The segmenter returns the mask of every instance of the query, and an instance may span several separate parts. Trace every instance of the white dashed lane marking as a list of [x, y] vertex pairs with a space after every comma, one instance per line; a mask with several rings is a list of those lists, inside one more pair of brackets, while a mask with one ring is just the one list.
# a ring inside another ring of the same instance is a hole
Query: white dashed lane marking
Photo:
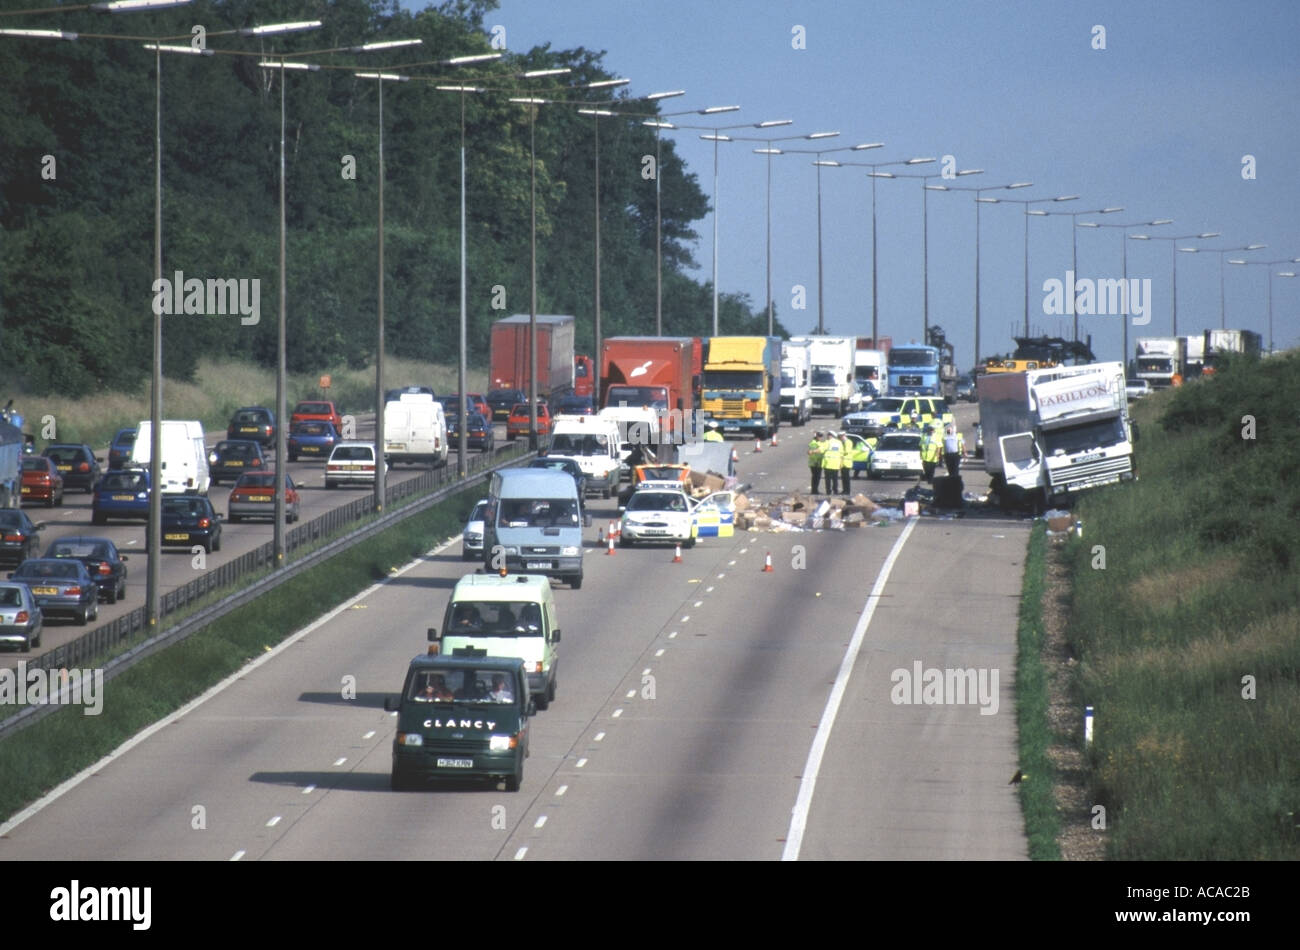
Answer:
[[273, 827], [277, 825], [281, 820], [281, 816], [277, 815], [268, 820], [265, 827]]

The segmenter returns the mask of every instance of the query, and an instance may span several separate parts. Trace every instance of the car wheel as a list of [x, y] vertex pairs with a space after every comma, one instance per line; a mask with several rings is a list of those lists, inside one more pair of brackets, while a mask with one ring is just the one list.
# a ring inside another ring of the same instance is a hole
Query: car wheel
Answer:
[[536, 707], [539, 711], [545, 711], [549, 706], [550, 698], [547, 691], [543, 690], [534, 696], [534, 700]]
[[47, 508], [53, 508], [55, 504], [55, 497], [52, 491], [45, 503]]
[[204, 546], [205, 553], [212, 553], [214, 549], [214, 544], [213, 540], [210, 536], [204, 543], [203, 548]]
[[608, 486], [602, 489], [601, 495], [602, 499], [609, 499], [611, 496], [611, 490]]
[[212, 551], [220, 551], [221, 547], [221, 540], [219, 532], [211, 543], [209, 553]]
[[471, 561], [476, 559], [477, 553], [466, 549], [462, 551], [462, 561]]
[[334, 483], [327, 479], [325, 482], [325, 489], [332, 489], [335, 487]]
[[394, 768], [391, 774], [390, 784], [391, 790], [400, 792], [412, 790], [413, 786], [412, 780], [404, 773]]
[[119, 600], [124, 599], [126, 592], [126, 586], [123, 580], [115, 592], [115, 600]]
[[41, 645], [43, 631], [38, 631], [33, 638], [30, 639], [29, 647], [35, 647], [39, 648]]
[[620, 534], [618, 538], [617, 543], [620, 548], [627, 548], [632, 546], [632, 541]]
[[683, 547], [690, 549], [694, 547], [697, 538], [692, 537], [687, 539], [683, 543]]
[[547, 699], [548, 703], [555, 700], [557, 689], [557, 677], [553, 677], [550, 682], [547, 691]]
[[577, 590], [581, 588], [583, 580], [583, 575], [579, 574], [579, 575], [572, 577], [570, 582], [572, 590]]
[[87, 624], [90, 618], [89, 614], [90, 612], [88, 607], [82, 609], [80, 614], [77, 618], [77, 624], [83, 626]]
[[118, 588], [114, 587], [106, 592], [106, 599], [109, 604], [115, 604], [118, 598]]

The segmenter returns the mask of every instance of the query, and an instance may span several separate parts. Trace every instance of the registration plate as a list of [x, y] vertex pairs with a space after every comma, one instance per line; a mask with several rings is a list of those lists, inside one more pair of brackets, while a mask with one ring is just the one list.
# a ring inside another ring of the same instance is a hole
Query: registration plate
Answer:
[[551, 568], [551, 562], [547, 561], [528, 561], [526, 564], [526, 569], [531, 570], [546, 570]]
[[244, 433], [255, 433], [259, 431], [257, 427], [244, 426], [246, 427], [241, 427], [240, 431]]
[[273, 501], [273, 496], [259, 495], [255, 495], [251, 496], [248, 496], [248, 501], [255, 502], [269, 502]]
[[643, 533], [648, 536], [662, 536], [667, 533], [665, 529], [649, 528], [651, 529], [644, 529]]
[[474, 768], [474, 762], [472, 758], [445, 758], [439, 757], [436, 761], [437, 767], [442, 768]]
[[242, 460], [233, 460], [226, 463], [228, 467], [243, 467], [244, 463]]
[[907, 463], [895, 462], [891, 464], [891, 469], [908, 469]]
[[58, 596], [58, 589], [53, 587], [33, 587], [31, 590], [34, 595], [49, 596]]
[[22, 486], [21, 491], [22, 494], [28, 494], [32, 491], [29, 486]]
[[183, 541], [189, 539], [189, 533], [167, 533], [163, 536], [165, 540], [176, 540]]
[[73, 469], [71, 465], [57, 465], [56, 467], [58, 471], [63, 472], [69, 472]]
[[134, 496], [130, 495], [113, 495], [111, 500], [120, 501], [132, 501]]

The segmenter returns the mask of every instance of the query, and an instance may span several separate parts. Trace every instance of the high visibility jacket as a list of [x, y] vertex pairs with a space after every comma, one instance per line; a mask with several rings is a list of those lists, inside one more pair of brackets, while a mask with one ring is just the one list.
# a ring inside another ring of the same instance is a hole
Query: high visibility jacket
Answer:
[[823, 470], [837, 470], [841, 468], [841, 464], [843, 451], [841, 444], [838, 439], [831, 437], [826, 440], [822, 460], [822, 466]]
[[723, 436], [715, 430], [708, 430], [704, 436], [702, 441], [723, 442], [724, 440]]
[[922, 440], [920, 449], [922, 462], [939, 462], [941, 455], [941, 445], [936, 439], [926, 438]]
[[848, 443], [848, 451], [845, 452], [845, 461], [844, 468], [853, 468], [855, 462], [869, 462], [871, 452], [869, 446], [863, 442], [859, 442], [851, 440]]
[[842, 440], [842, 457], [841, 468], [845, 470], [852, 470], [860, 452], [859, 444], [852, 440]]
[[809, 466], [813, 468], [820, 468], [825, 448], [824, 441], [814, 438], [808, 443], [808, 458]]

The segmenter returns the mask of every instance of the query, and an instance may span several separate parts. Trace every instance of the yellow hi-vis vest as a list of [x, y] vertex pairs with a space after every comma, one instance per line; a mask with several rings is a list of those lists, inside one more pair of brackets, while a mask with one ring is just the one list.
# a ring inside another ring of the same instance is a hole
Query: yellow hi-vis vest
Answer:
[[841, 468], [841, 462], [843, 450], [841, 445], [838, 439], [831, 437], [826, 440], [822, 461], [822, 466], [823, 470], [837, 470]]
[[941, 443], [934, 439], [926, 437], [922, 439], [921, 448], [921, 457], [923, 462], [938, 462], [941, 457], [942, 448]]
[[808, 444], [808, 457], [809, 467], [820, 469], [825, 447], [824, 441], [814, 438]]

